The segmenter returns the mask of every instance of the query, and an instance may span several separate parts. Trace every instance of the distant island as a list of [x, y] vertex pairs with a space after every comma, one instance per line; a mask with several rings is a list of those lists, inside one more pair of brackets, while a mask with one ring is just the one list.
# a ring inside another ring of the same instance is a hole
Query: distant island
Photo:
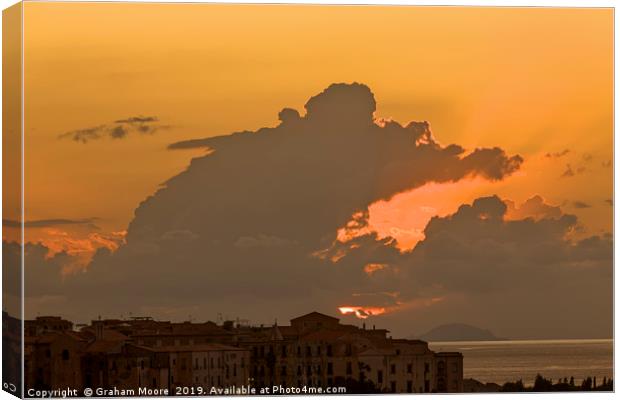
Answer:
[[489, 341], [506, 340], [503, 338], [498, 338], [489, 330], [476, 327], [467, 324], [457, 323], [451, 323], [438, 326], [423, 334], [416, 337], [417, 338], [428, 342], [455, 341]]

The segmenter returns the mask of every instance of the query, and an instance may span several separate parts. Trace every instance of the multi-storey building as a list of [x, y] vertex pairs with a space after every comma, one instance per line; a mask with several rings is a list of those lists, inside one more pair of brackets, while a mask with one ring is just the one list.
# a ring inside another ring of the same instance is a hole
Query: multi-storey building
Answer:
[[81, 389], [83, 380], [81, 358], [87, 346], [87, 339], [76, 332], [68, 331], [66, 332], [50, 332], [34, 337], [26, 337], [24, 344], [24, 371], [25, 381], [29, 388], [36, 389], [67, 388], [67, 387]]
[[435, 354], [436, 366], [436, 371], [437, 391], [444, 392], [463, 392], [463, 358], [462, 353], [456, 352], [440, 352]]
[[24, 326], [25, 336], [39, 336], [49, 332], [62, 332], [71, 331], [73, 328], [73, 323], [56, 316], [39, 316], [32, 320], [24, 320]]
[[[337, 318], [314, 312], [291, 320], [291, 326], [274, 326], [270, 328], [253, 329], [237, 337], [237, 346], [251, 348], [251, 375], [253, 383], [258, 387], [277, 385], [296, 387], [307, 385], [319, 387], [332, 386], [345, 386], [350, 390], [358, 392], [374, 391], [379, 392], [404, 393], [452, 392], [462, 389], [462, 354], [451, 353], [438, 359], [437, 354], [430, 350], [427, 343], [419, 340], [392, 339], [387, 336], [388, 331], [384, 329], [369, 329], [340, 324]], [[447, 373], [443, 366], [450, 363], [453, 372]]]

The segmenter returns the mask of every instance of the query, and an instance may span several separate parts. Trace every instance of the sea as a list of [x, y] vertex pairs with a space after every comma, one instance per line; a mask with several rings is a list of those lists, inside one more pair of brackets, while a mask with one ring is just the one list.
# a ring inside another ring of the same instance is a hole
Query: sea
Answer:
[[608, 378], [613, 377], [613, 339], [593, 339], [591, 340], [516, 340], [494, 341], [456, 342], [430, 342], [429, 347], [434, 351], [454, 351], [461, 352], [464, 357], [464, 378], [472, 378], [485, 383], [493, 382], [501, 385], [506, 382], [522, 379], [526, 386], [532, 385], [538, 373], [555, 383], [560, 379], [574, 377], [575, 384], [581, 384], [582, 380], [589, 376], [597, 378], [597, 384], [602, 382], [604, 377]]

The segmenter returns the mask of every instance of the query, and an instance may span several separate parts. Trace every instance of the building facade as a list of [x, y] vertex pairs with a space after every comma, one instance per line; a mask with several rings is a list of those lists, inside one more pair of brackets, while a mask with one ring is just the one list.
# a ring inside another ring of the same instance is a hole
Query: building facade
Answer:
[[257, 388], [279, 386], [283, 388], [311, 388], [344, 387], [347, 393], [410, 393], [459, 392], [463, 390], [463, 358], [461, 353], [437, 353], [430, 350], [426, 342], [418, 340], [392, 339], [386, 330], [341, 324], [339, 319], [316, 312], [291, 319], [290, 325], [256, 326], [241, 325], [228, 321], [220, 325], [211, 322], [201, 323], [158, 321], [145, 317], [126, 320], [96, 320], [74, 332], [70, 322], [54, 318], [30, 322], [26, 344], [26, 386], [39, 389], [72, 388], [164, 389], [174, 394], [178, 388], [199, 387], [204, 391], [213, 388], [250, 386]]

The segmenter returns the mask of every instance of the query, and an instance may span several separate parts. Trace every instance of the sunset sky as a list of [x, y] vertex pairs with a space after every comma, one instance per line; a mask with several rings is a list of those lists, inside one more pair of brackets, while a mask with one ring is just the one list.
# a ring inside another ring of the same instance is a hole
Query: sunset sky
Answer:
[[[377, 104], [375, 120], [396, 120], [404, 126], [411, 121], [429, 121], [434, 140], [443, 146], [456, 143], [469, 152], [482, 147], [497, 147], [524, 160], [519, 170], [501, 179], [467, 178], [452, 182], [427, 184], [369, 205], [369, 229], [382, 237], [395, 237], [401, 250], [411, 250], [424, 236], [424, 229], [432, 216], [444, 217], [480, 197], [495, 195], [513, 202], [515, 210], [534, 196], [578, 218], [578, 228], [570, 234], [577, 239], [611, 232], [613, 184], [613, 10], [587, 9], [333, 6], [81, 3], [24, 3], [26, 221], [33, 224], [26, 232], [26, 241], [42, 243], [53, 252], [64, 250], [79, 257], [64, 268], [65, 273], [88, 269], [88, 262], [98, 247], [118, 248], [139, 204], [171, 178], [186, 169], [192, 158], [205, 154], [206, 149], [167, 150], [168, 144], [278, 125], [278, 112], [287, 106], [303, 112], [306, 101], [335, 82], [361, 82], [371, 89]], [[79, 133], [91, 132], [85, 143], [75, 139]], [[121, 138], [113, 137], [114, 127], [122, 126]]]

